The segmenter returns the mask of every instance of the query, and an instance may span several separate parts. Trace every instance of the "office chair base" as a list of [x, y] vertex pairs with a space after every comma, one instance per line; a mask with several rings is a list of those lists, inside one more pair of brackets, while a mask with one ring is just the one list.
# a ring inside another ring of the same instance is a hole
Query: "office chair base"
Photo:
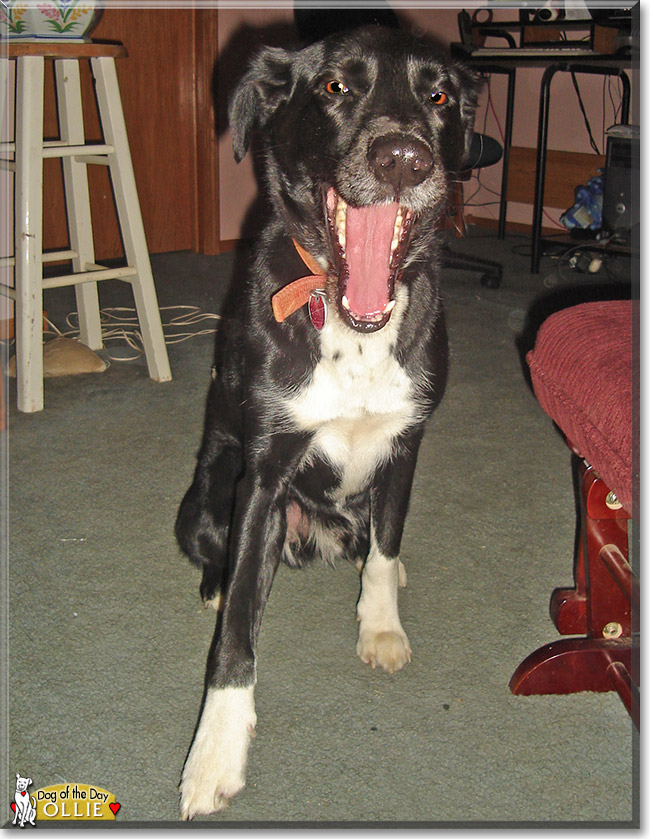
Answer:
[[486, 288], [495, 289], [499, 288], [501, 284], [503, 268], [501, 264], [497, 262], [480, 258], [458, 254], [454, 252], [446, 244], [442, 250], [444, 268], [471, 271], [481, 271], [480, 284]]

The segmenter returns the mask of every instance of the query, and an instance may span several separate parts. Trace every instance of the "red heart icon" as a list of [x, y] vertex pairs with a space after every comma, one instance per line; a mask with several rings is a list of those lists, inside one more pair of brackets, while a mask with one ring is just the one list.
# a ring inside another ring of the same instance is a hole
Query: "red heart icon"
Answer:
[[121, 804], [117, 802], [111, 802], [110, 804], [109, 802], [109, 807], [115, 816], [121, 807]]
[[22, 791], [21, 794], [23, 797], [27, 795], [27, 792], [26, 791]]
[[10, 806], [13, 812], [14, 811], [15, 813], [16, 809], [16, 805], [15, 802], [11, 802]]

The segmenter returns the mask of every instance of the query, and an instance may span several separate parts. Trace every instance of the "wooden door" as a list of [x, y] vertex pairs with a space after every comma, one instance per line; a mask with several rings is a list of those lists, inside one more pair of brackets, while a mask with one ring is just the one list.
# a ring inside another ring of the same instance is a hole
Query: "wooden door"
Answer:
[[[184, 250], [215, 252], [215, 244], [211, 240], [211, 220], [208, 213], [199, 211], [200, 206], [210, 207], [210, 194], [216, 179], [216, 142], [210, 81], [217, 50], [216, 27], [217, 10], [117, 8], [108, 7], [92, 35], [93, 39], [123, 42], [130, 56], [117, 61], [117, 69], [136, 180], [150, 253]], [[89, 174], [97, 259], [104, 259], [122, 255], [108, 172], [104, 167], [90, 166]], [[44, 244], [45, 249], [66, 247], [67, 236], [60, 161], [49, 160], [45, 163]], [[101, 140], [89, 66], [83, 68], [82, 78], [87, 139]], [[48, 66], [45, 127], [46, 137], [57, 137], [52, 71]]]

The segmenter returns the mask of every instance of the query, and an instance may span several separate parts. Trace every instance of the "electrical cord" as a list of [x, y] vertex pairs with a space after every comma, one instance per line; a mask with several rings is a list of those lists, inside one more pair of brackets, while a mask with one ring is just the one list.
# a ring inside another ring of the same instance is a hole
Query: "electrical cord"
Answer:
[[[612, 236], [608, 239], [593, 243], [581, 243], [550, 258], [557, 259], [557, 273], [560, 278], [567, 281], [572, 281], [575, 276], [575, 272], [593, 275], [603, 270], [609, 280], [616, 282], [625, 281], [625, 277], [617, 276], [615, 272], [611, 270], [610, 262], [628, 256], [617, 252], [609, 250], [609, 246], [616, 243], [616, 237]], [[568, 265], [572, 273], [565, 273]]]
[[[133, 361], [145, 354], [144, 342], [139, 327], [139, 322], [135, 308], [127, 307], [109, 307], [100, 309], [100, 320], [105, 353], [111, 361], [120, 362]], [[221, 321], [221, 315], [201, 312], [198, 306], [184, 305], [160, 307], [161, 316], [165, 313], [180, 312], [176, 315], [162, 320], [163, 334], [167, 345], [176, 344], [202, 335], [215, 334], [217, 328], [193, 329], [189, 328], [207, 321]], [[67, 330], [61, 330], [46, 317], [46, 321], [52, 332], [61, 337], [78, 338], [80, 333], [78, 312], [70, 312], [66, 317]], [[111, 353], [106, 347], [107, 342], [120, 342], [134, 352], [127, 355]]]
[[[487, 87], [488, 105], [492, 113], [497, 126], [498, 131], [501, 138], [502, 145], [505, 149], [505, 136], [503, 131], [495, 109], [492, 98], [491, 89], [491, 77]], [[487, 108], [486, 110], [486, 123], [487, 121]]]
[[574, 88], [576, 92], [580, 109], [583, 117], [589, 138], [590, 144], [593, 150], [596, 154], [600, 154], [599, 149], [593, 137], [590, 124], [586, 112], [576, 77], [575, 72], [571, 72], [571, 76]]

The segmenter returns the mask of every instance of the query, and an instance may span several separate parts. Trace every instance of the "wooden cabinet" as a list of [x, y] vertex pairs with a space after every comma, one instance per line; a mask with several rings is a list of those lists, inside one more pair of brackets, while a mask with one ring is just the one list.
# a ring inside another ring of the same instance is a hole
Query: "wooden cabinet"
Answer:
[[[218, 182], [216, 137], [211, 79], [217, 52], [217, 9], [153, 9], [108, 7], [92, 36], [96, 40], [120, 41], [127, 47], [129, 58], [117, 60], [117, 70], [149, 250], [153, 253], [188, 249], [208, 253], [218, 252], [216, 191]], [[104, 167], [90, 166], [89, 171], [97, 259], [105, 259], [122, 254], [108, 174]], [[66, 246], [67, 234], [59, 161], [49, 160], [45, 162], [44, 247], [48, 249]], [[89, 68], [83, 67], [83, 80], [86, 138], [101, 140]], [[53, 79], [48, 66], [45, 125], [46, 137], [57, 137]]]

